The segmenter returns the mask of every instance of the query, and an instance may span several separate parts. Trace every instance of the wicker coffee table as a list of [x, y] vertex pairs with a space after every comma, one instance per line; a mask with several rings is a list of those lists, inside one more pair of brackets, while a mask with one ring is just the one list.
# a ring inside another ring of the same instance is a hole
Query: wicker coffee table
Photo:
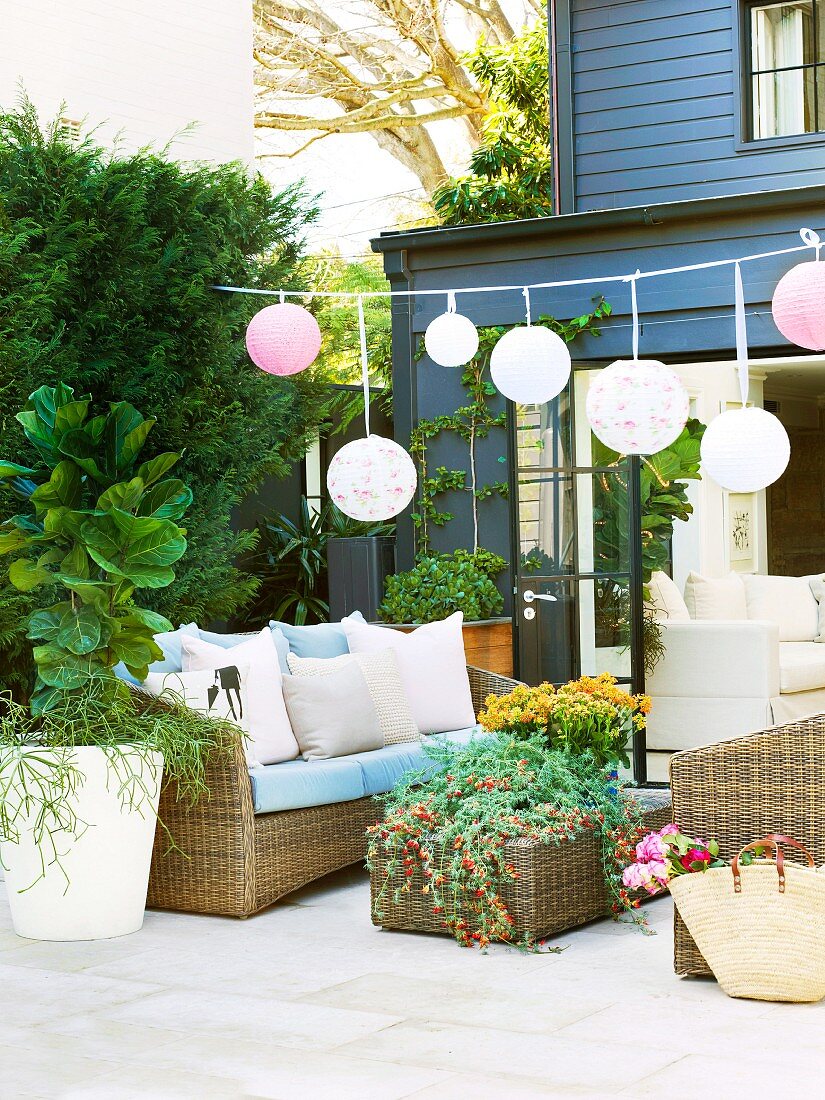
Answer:
[[[519, 878], [504, 884], [500, 896], [514, 919], [513, 938], [516, 942], [526, 938], [533, 940], [559, 933], [610, 914], [610, 904], [602, 871], [598, 838], [588, 833], [558, 844], [548, 844], [526, 839], [518, 839], [505, 843], [503, 860], [515, 866]], [[386, 882], [386, 861], [382, 856], [375, 858], [371, 872], [371, 894], [372, 920], [375, 925], [388, 929], [450, 935], [441, 916], [433, 913], [431, 899], [421, 891], [424, 883], [420, 866], [416, 865], [409, 892], [401, 893], [397, 902], [393, 895], [404, 879], [399, 868], [398, 878]], [[644, 809], [645, 824], [652, 830], [661, 828], [671, 820], [670, 791], [652, 791], [635, 792]], [[459, 915], [472, 926], [473, 915], [461, 910]]]

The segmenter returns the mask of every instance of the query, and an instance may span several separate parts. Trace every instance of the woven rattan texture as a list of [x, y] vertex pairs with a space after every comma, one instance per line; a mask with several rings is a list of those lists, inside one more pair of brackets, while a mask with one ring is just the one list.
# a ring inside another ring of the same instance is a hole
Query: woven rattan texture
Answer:
[[[239, 738], [231, 759], [212, 763], [207, 769], [206, 781], [211, 796], [201, 798], [194, 807], [178, 800], [175, 783], [167, 784], [162, 793], [152, 863], [147, 904], [153, 908], [246, 917], [266, 907], [310, 881], [365, 858], [366, 848], [365, 830], [380, 816], [381, 805], [370, 797], [321, 807], [254, 815], [250, 779]], [[477, 714], [488, 694], [507, 694], [517, 681], [470, 667], [469, 674], [474, 707]], [[177, 847], [170, 851], [168, 829]]]
[[[671, 759], [670, 770], [674, 819], [686, 834], [719, 841], [721, 856], [729, 861], [743, 846], [770, 833], [781, 833], [796, 839], [810, 851], [819, 865], [825, 860], [825, 717], [825, 714], [734, 740], [677, 753]], [[711, 971], [677, 913], [675, 919], [674, 964], [678, 974], [709, 975]]]
[[[526, 937], [533, 939], [556, 934], [609, 914], [610, 905], [603, 874], [597, 838], [586, 834], [558, 844], [523, 839], [505, 843], [503, 859], [514, 865], [519, 877], [502, 888], [501, 897], [514, 919], [513, 934], [516, 941]], [[394, 898], [395, 892], [406, 881], [401, 868], [387, 881], [387, 861], [381, 857], [375, 860], [371, 873], [372, 918], [375, 925], [392, 929], [450, 934], [443, 922], [443, 916], [432, 913], [432, 896], [421, 891], [425, 883], [418, 865], [410, 879], [410, 890]], [[645, 823], [651, 830], [661, 828], [671, 820], [669, 804], [645, 812]], [[457, 915], [475, 931], [474, 915], [466, 910], [459, 901], [456, 907]], [[452, 899], [448, 894], [446, 906], [452, 908]], [[445, 859], [449, 863], [452, 852]]]

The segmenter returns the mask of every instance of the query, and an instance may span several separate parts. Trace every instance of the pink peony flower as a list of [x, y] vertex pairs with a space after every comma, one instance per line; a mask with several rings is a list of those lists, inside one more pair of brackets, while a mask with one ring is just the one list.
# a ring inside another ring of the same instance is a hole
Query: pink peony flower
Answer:
[[672, 823], [670, 823], [665, 826], [659, 831], [659, 835], [662, 836], [677, 834], [679, 833], [679, 827]]
[[637, 860], [642, 863], [657, 862], [661, 861], [668, 851], [667, 844], [658, 833], [651, 833], [636, 844], [636, 852]]
[[623, 884], [630, 889], [647, 888], [652, 878], [648, 864], [634, 863], [625, 868], [622, 877]]

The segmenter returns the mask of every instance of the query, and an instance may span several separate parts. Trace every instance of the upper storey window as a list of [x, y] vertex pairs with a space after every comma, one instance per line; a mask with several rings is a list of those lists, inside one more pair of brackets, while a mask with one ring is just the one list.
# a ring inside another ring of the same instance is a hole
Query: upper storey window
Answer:
[[825, 131], [825, 0], [799, 0], [795, 2], [749, 5], [745, 13], [749, 47], [750, 138], [756, 140]]

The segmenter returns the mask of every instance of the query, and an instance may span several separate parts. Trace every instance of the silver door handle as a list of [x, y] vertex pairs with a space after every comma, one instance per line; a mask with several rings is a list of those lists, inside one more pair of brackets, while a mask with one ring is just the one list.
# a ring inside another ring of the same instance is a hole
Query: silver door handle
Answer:
[[547, 594], [537, 594], [529, 589], [524, 591], [523, 596], [524, 602], [530, 604], [534, 602], [534, 600], [541, 600], [551, 602], [557, 602], [557, 597]]

